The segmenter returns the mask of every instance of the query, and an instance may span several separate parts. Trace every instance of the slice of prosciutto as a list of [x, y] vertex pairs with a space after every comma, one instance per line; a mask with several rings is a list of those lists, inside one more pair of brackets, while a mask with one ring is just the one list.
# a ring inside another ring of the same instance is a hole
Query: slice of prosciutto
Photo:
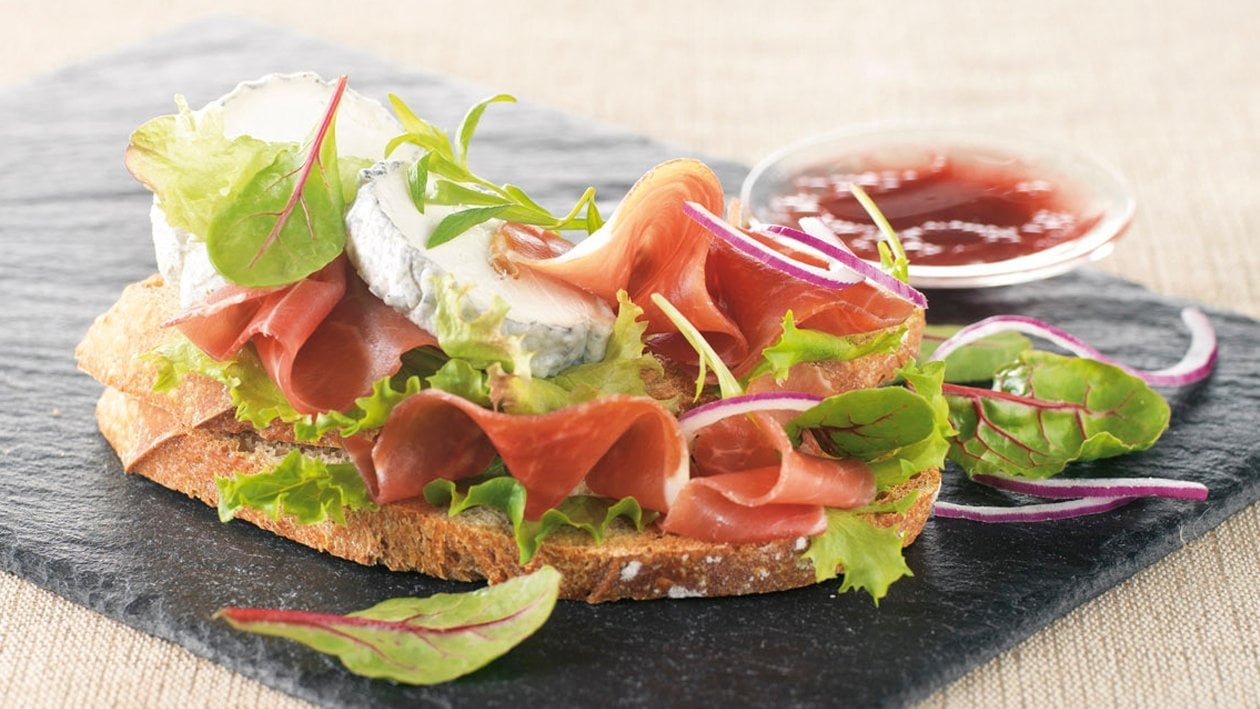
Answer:
[[615, 308], [618, 290], [625, 290], [635, 304], [643, 308], [653, 349], [685, 362], [697, 358], [670, 320], [649, 299], [653, 293], [662, 293], [706, 338], [723, 358], [742, 356], [747, 347], [742, 334], [709, 291], [707, 262], [713, 237], [683, 213], [683, 203], [693, 201], [712, 211], [722, 212], [724, 197], [720, 181], [708, 167], [696, 160], [680, 159], [661, 163], [638, 180], [603, 227], [566, 252], [556, 255], [509, 243], [501, 257], [517, 268], [541, 274], [593, 293]]
[[231, 358], [248, 342], [252, 341], [268, 374], [300, 414], [351, 409], [355, 399], [370, 393], [373, 382], [398, 371], [401, 353], [420, 346], [437, 344], [435, 339], [371, 294], [343, 256], [309, 277], [291, 285], [260, 290], [231, 284], [212, 293], [205, 303], [184, 312], [166, 324], [175, 327], [211, 357], [221, 360]]
[[826, 530], [825, 507], [852, 508], [868, 504], [875, 496], [874, 474], [864, 462], [854, 459], [835, 460], [794, 449], [778, 418], [768, 413], [758, 413], [726, 419], [704, 429], [695, 440], [693, 478], [685, 485], [661, 526], [665, 531], [709, 541], [751, 543], [798, 536], [814, 536]]
[[511, 474], [527, 489], [525, 517], [535, 519], [583, 486], [592, 493], [612, 498], [633, 496], [644, 508], [666, 513], [688, 476], [687, 447], [676, 418], [654, 400], [617, 394], [543, 415], [511, 415], [492, 411], [441, 390], [427, 389], [411, 397], [394, 409], [371, 449], [369, 465], [360, 451], [354, 457], [376, 502], [381, 504], [417, 497], [428, 483], [437, 479], [460, 480], [480, 474], [498, 454]]

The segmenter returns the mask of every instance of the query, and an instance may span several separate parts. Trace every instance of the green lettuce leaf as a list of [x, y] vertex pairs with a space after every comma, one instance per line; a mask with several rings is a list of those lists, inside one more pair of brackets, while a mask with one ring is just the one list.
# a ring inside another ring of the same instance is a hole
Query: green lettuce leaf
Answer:
[[474, 284], [458, 285], [449, 274], [434, 280], [436, 306], [434, 334], [443, 352], [451, 358], [465, 360], [472, 368], [484, 370], [496, 362], [507, 372], [527, 378], [531, 376], [530, 361], [534, 355], [523, 347], [523, 336], [504, 334], [502, 327], [510, 308], [509, 304], [497, 295], [490, 308], [473, 318], [466, 307], [466, 300]]
[[876, 333], [845, 336], [837, 336], [820, 331], [799, 329], [795, 324], [793, 313], [789, 310], [784, 317], [781, 336], [775, 343], [762, 351], [762, 359], [748, 376], [751, 381], [769, 372], [781, 384], [787, 379], [791, 367], [802, 362], [835, 361], [847, 361], [871, 354], [893, 354], [900, 347], [907, 328], [902, 325]]
[[179, 114], [156, 117], [141, 125], [131, 136], [125, 158], [127, 169], [155, 195], [170, 225], [204, 239], [216, 214], [262, 170], [273, 163], [282, 151], [296, 149], [293, 143], [268, 143], [245, 135], [228, 140], [224, 135], [222, 110], [212, 108], [195, 117], [182, 96], [176, 96]]
[[[957, 349], [945, 358], [945, 382], [962, 383], [990, 381], [999, 369], [1015, 360], [1021, 353], [1032, 348], [1032, 342], [1019, 332], [1002, 332], [979, 340]], [[917, 359], [922, 364], [935, 352], [939, 345], [963, 327], [959, 325], [928, 325], [925, 329]]]
[[158, 375], [153, 386], [155, 392], [168, 392], [178, 387], [186, 374], [198, 374], [209, 378], [225, 386], [236, 411], [236, 418], [250, 423], [255, 429], [263, 429], [276, 419], [291, 423], [303, 420], [304, 416], [293, 409], [282, 392], [267, 374], [251, 345], [241, 349], [234, 359], [225, 361], [215, 360], [182, 335], [174, 334], [168, 340], [144, 357], [158, 366]]
[[837, 577], [837, 567], [844, 567], [844, 580], [838, 591], [866, 590], [877, 606], [892, 583], [904, 576], [913, 576], [912, 572], [906, 564], [902, 552], [902, 538], [896, 527], [879, 527], [863, 515], [889, 512], [901, 514], [908, 510], [918, 496], [912, 494], [890, 503], [869, 506], [852, 510], [826, 509], [828, 528], [824, 533], [811, 539], [810, 546], [801, 556], [813, 561], [817, 582]]
[[358, 510], [376, 509], [369, 496], [367, 488], [354, 465], [347, 463], [327, 463], [321, 460], [307, 457], [294, 450], [271, 470], [251, 475], [236, 474], [214, 479], [219, 492], [218, 510], [221, 521], [226, 522], [234, 518], [239, 510], [246, 507], [258, 510], [277, 520], [284, 516], [292, 517], [297, 524], [314, 524], [330, 519], [339, 524], [345, 524], [344, 509]]
[[902, 483], [920, 471], [933, 467], [942, 468], [950, 448], [951, 442], [957, 432], [951, 423], [949, 405], [942, 393], [945, 364], [938, 362], [932, 362], [919, 367], [911, 363], [899, 370], [900, 375], [929, 406], [932, 411], [933, 431], [922, 440], [898, 450], [894, 456], [873, 462], [871, 466], [876, 478], [878, 489], [882, 490]]
[[295, 438], [300, 441], [314, 441], [333, 431], [344, 437], [349, 437], [365, 431], [382, 427], [392, 410], [405, 399], [420, 391], [422, 386], [419, 376], [411, 376], [401, 382], [401, 386], [397, 386], [397, 378], [386, 377], [374, 382], [371, 394], [355, 399], [355, 406], [347, 412], [324, 412], [304, 417], [294, 423]]
[[661, 364], [645, 351], [643, 337], [647, 327], [646, 320], [641, 320], [644, 311], [633, 303], [624, 291], [620, 291], [618, 313], [601, 362], [575, 365], [548, 379], [518, 377], [493, 366], [487, 372], [487, 385], [490, 390], [490, 397], [496, 407], [509, 413], [522, 414], [542, 414], [612, 394], [621, 394], [649, 397], [643, 378], [645, 372], [661, 372]]
[[1058, 474], [1070, 461], [1090, 460], [1148, 449], [1169, 425], [1170, 411], [1164, 399], [1141, 380], [1114, 366], [1091, 360], [1033, 350], [1022, 353], [1016, 362], [995, 373], [993, 390], [947, 385], [944, 390], [953, 424], [958, 431], [948, 457], [970, 474], [984, 473], [1044, 478]]
[[619, 517], [624, 517], [640, 531], [655, 518], [656, 514], [650, 511], [645, 512], [634, 498], [628, 497], [615, 501], [601, 497], [581, 495], [570, 496], [559, 507], [548, 510], [536, 521], [524, 520], [526, 490], [520, 482], [507, 475], [499, 475], [473, 484], [463, 491], [452, 481], [443, 479], [435, 480], [426, 485], [423, 492], [425, 499], [435, 506], [449, 506], [448, 514], [453, 517], [470, 508], [482, 506], [497, 510], [505, 515], [511, 522], [520, 554], [519, 563], [525, 564], [535, 555], [542, 540], [557, 530], [568, 527], [584, 531], [598, 544], [602, 542], [610, 525]]
[[427, 598], [395, 598], [345, 616], [276, 609], [224, 608], [215, 614], [238, 630], [294, 640], [323, 653], [337, 656], [349, 671], [360, 676], [390, 679], [407, 684], [428, 685], [449, 681], [479, 669], [519, 644], [545, 623], [554, 608], [559, 593], [561, 574], [551, 567], [543, 567], [536, 572], [468, 593], [434, 595]]

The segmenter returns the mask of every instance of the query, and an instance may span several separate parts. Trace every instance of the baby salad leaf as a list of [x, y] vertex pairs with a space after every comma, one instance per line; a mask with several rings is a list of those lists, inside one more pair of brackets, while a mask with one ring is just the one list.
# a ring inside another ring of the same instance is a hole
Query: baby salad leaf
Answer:
[[896, 526], [882, 527], [874, 523], [867, 515], [887, 512], [903, 514], [918, 497], [912, 493], [892, 503], [874, 505], [852, 510], [826, 509], [828, 527], [824, 533], [811, 539], [810, 546], [801, 556], [813, 562], [817, 582], [837, 577], [837, 567], [844, 567], [844, 580], [838, 591], [866, 589], [876, 604], [885, 596], [890, 585], [901, 577], [913, 575], [902, 556], [902, 538]]
[[931, 408], [933, 417], [933, 431], [924, 439], [898, 450], [896, 455], [870, 463], [879, 489], [883, 490], [906, 481], [916, 473], [932, 467], [939, 468], [943, 466], [953, 438], [957, 433], [950, 420], [949, 406], [942, 392], [945, 365], [940, 362], [932, 362], [919, 367], [911, 363], [899, 370], [899, 374], [907, 383]]
[[1111, 365], [1089, 359], [1069, 357], [1035, 350], [1022, 353], [1016, 362], [996, 373], [993, 390], [946, 384], [943, 390], [950, 406], [951, 420], [959, 432], [948, 456], [970, 474], [985, 473], [1044, 478], [1057, 474], [1071, 461], [1097, 459], [1150, 448], [1168, 426], [1170, 413], [1167, 403], [1143, 381]]
[[851, 192], [875, 223], [885, 239], [877, 244], [881, 259], [881, 265], [894, 277], [905, 283], [909, 283], [908, 270], [908, 260], [896, 232], [876, 204], [869, 196], [862, 187], [853, 182], [849, 186]]
[[293, 147], [290, 143], [269, 143], [247, 136], [228, 139], [224, 134], [222, 108], [212, 107], [195, 116], [182, 96], [177, 96], [178, 115], [161, 116], [145, 122], [132, 134], [125, 155], [125, 164], [132, 175], [154, 193], [169, 224], [201, 238], [205, 237], [215, 216], [257, 173], [273, 163], [280, 152]]
[[431, 155], [427, 153], [408, 169], [408, 185], [409, 193], [419, 213], [424, 214], [428, 184], [428, 167]]
[[763, 359], [748, 376], [750, 380], [770, 372], [781, 385], [787, 378], [791, 367], [801, 362], [834, 361], [845, 361], [876, 353], [894, 353], [901, 344], [906, 328], [904, 324], [873, 334], [838, 336], [820, 331], [798, 329], [795, 324], [793, 314], [790, 310], [785, 314], [782, 326], [783, 333], [777, 342], [762, 351]]
[[229, 281], [251, 287], [271, 287], [295, 282], [327, 265], [343, 251], [346, 237], [344, 222], [345, 200], [335, 141], [335, 116], [347, 82], [344, 75], [339, 82], [320, 125], [306, 150], [287, 148], [281, 151], [270, 165], [254, 175], [223, 209], [216, 213], [206, 234], [207, 252], [215, 268]]
[[216, 615], [238, 630], [296, 640], [320, 652], [337, 656], [349, 671], [360, 676], [392, 679], [406, 684], [429, 685], [449, 681], [479, 669], [513, 648], [540, 628], [552, 612], [559, 593], [561, 574], [552, 567], [543, 567], [536, 572], [468, 593], [434, 595], [427, 598], [396, 598], [344, 616], [290, 610], [245, 608], [223, 608]]
[[321, 460], [307, 457], [295, 449], [271, 470], [249, 475], [239, 474], [214, 479], [220, 495], [218, 507], [220, 521], [227, 522], [234, 518], [240, 509], [248, 507], [258, 510], [277, 520], [284, 516], [290, 516], [299, 524], [312, 524], [331, 519], [338, 524], [345, 524], [344, 507], [353, 510], [376, 509], [369, 496], [367, 488], [354, 465], [347, 463], [327, 463]]
[[506, 474], [475, 483], [462, 492], [453, 481], [442, 479], [434, 480], [425, 487], [423, 493], [426, 501], [436, 506], [449, 506], [448, 514], [453, 517], [470, 508], [482, 506], [497, 510], [505, 515], [512, 524], [520, 555], [518, 563], [525, 564], [532, 559], [544, 538], [561, 528], [570, 527], [587, 532], [597, 544], [602, 542], [610, 525], [619, 517], [624, 517], [640, 531], [656, 517], [653, 511], [644, 512], [634, 498], [626, 497], [616, 501], [601, 497], [582, 495], [570, 496], [556, 508], [548, 510], [536, 521], [524, 520], [526, 490], [520, 482]]
[[182, 383], [183, 376], [190, 373], [205, 376], [225, 386], [236, 411], [236, 419], [249, 422], [255, 429], [264, 429], [275, 419], [287, 422], [297, 422], [306, 418], [293, 409], [280, 389], [267, 374], [251, 345], [241, 349], [233, 360], [221, 361], [215, 360], [182, 335], [174, 334], [161, 345], [143, 358], [158, 365], [158, 375], [153, 386], [153, 391], [166, 392], [174, 390]]
[[[1020, 353], [1032, 348], [1032, 343], [1028, 338], [1017, 332], [1008, 331], [989, 336], [955, 350], [945, 358], [945, 381], [953, 383], [984, 382], [992, 380], [995, 372], [1016, 359]], [[925, 329], [917, 358], [920, 363], [926, 361], [941, 343], [964, 327], [960, 325], [928, 325]]]
[[855, 457], [864, 460], [873, 460], [923, 439], [934, 431], [933, 409], [925, 399], [900, 386], [849, 391], [830, 397], [787, 423], [786, 430], [795, 443], [799, 443], [802, 429], [809, 429], [824, 452], [836, 457]]

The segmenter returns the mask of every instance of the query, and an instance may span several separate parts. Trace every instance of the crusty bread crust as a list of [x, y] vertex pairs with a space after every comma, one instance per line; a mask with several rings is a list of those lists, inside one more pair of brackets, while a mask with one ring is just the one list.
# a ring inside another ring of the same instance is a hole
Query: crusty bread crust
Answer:
[[[639, 533], [626, 523], [613, 528], [602, 544], [594, 544], [584, 533], [566, 529], [547, 537], [527, 567], [518, 564], [518, 550], [507, 519], [497, 512], [476, 508], [453, 518], [421, 500], [409, 500], [372, 511], [348, 512], [345, 526], [330, 522], [299, 526], [286, 517], [276, 521], [255, 510], [241, 510], [238, 518], [318, 550], [364, 564], [382, 564], [391, 569], [415, 571], [453, 580], [499, 582], [546, 564], [562, 571], [561, 597], [592, 602], [670, 597], [740, 595], [789, 589], [816, 583], [812, 563], [801, 556], [809, 541], [803, 538], [756, 544], [713, 543], [664, 533], [654, 528]], [[214, 506], [219, 502], [214, 478], [236, 472], [250, 474], [268, 470], [295, 446], [290, 426], [273, 426], [259, 433], [232, 418], [230, 402], [219, 384], [192, 374], [170, 395], [150, 391], [157, 369], [138, 357], [162, 343], [160, 324], [173, 315], [173, 298], [157, 276], [130, 286], [111, 310], [97, 319], [77, 351], [81, 368], [107, 385], [96, 410], [101, 431], [118, 453], [125, 469]], [[928, 519], [941, 479], [934, 468], [881, 495], [881, 501], [919, 494], [905, 514], [885, 513], [872, 516], [877, 525], [898, 528], [906, 546], [915, 539]], [[889, 356], [890, 362], [855, 364], [837, 369], [838, 376], [877, 381], [887, 378], [900, 356]], [[305, 454], [338, 461], [349, 460], [334, 440], [300, 446]]]

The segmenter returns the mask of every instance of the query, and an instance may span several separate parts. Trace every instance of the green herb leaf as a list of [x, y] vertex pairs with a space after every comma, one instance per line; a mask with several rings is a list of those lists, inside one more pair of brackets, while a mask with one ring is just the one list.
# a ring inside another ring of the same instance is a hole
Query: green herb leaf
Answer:
[[335, 140], [335, 115], [346, 85], [343, 77], [313, 138], [306, 150], [286, 149], [281, 151], [270, 165], [254, 175], [226, 206], [216, 213], [206, 235], [207, 252], [216, 270], [231, 282], [250, 287], [270, 287], [296, 282], [325, 266], [344, 250], [346, 236], [344, 222], [345, 204]]
[[668, 300], [658, 293], [653, 293], [651, 299], [678, 329], [680, 333], [696, 351], [699, 357], [699, 370], [694, 398], [700, 399], [707, 376], [707, 367], [712, 367], [717, 378], [721, 397], [728, 398], [743, 394], [743, 388], [699, 330], [691, 323]]
[[536, 522], [523, 519], [527, 492], [518, 480], [505, 475], [474, 483], [463, 492], [453, 481], [441, 479], [430, 482], [422, 491], [427, 502], [436, 506], [449, 506], [448, 513], [452, 517], [474, 507], [482, 506], [497, 510], [505, 515], [511, 523], [520, 554], [519, 563], [526, 564], [536, 553], [541, 542], [552, 533], [567, 527], [585, 531], [597, 543], [601, 543], [609, 528], [618, 517], [626, 518], [639, 531], [657, 515], [653, 511], [644, 512], [636, 500], [630, 496], [617, 501], [601, 497], [578, 495], [568, 497], [559, 507], [546, 511]]
[[388, 99], [395, 113], [406, 132], [390, 141], [384, 153], [388, 156], [400, 143], [411, 142], [430, 152], [454, 162], [455, 156], [448, 137], [444, 132], [420, 118], [396, 95], [391, 93]]
[[879, 242], [878, 247], [881, 258], [881, 265], [894, 277], [904, 282], [909, 283], [908, 270], [908, 260], [896, 232], [876, 204], [869, 196], [862, 187], [855, 183], [851, 183], [849, 187], [851, 192], [875, 223], [884, 237], [884, 241]]
[[995, 373], [993, 391], [947, 384], [943, 390], [949, 404], [952, 423], [958, 431], [948, 457], [970, 474], [984, 473], [1043, 478], [1057, 474], [1071, 461], [1097, 459], [1150, 448], [1168, 426], [1170, 414], [1167, 402], [1141, 380], [1113, 366], [1089, 359], [1069, 357], [1035, 350], [1022, 353], [1016, 362]]
[[427, 153], [408, 169], [408, 187], [411, 198], [418, 211], [423, 215], [427, 197], [429, 166], [431, 153]]
[[[1014, 361], [1020, 353], [1032, 348], [1032, 342], [1019, 332], [1003, 332], [986, 337], [955, 350], [945, 358], [945, 381], [953, 383], [964, 383], [990, 381], [998, 369]], [[959, 325], [928, 325], [925, 329], [917, 361], [924, 362], [935, 352], [939, 345], [963, 327]]]
[[799, 329], [795, 326], [793, 313], [789, 310], [784, 317], [781, 336], [775, 343], [762, 351], [762, 360], [747, 377], [752, 380], [769, 373], [781, 384], [786, 380], [792, 366], [804, 362], [835, 361], [847, 361], [871, 354], [893, 354], [901, 345], [906, 329], [904, 324], [880, 332], [857, 335], [839, 336], [820, 331]]
[[427, 248], [434, 248], [447, 242], [477, 225], [494, 218], [505, 211], [510, 205], [498, 205], [494, 206], [476, 207], [453, 213], [446, 216], [433, 231], [427, 243]]
[[345, 616], [276, 609], [226, 608], [215, 614], [237, 630], [292, 639], [323, 653], [337, 656], [349, 671], [361, 676], [390, 679], [408, 684], [429, 685], [449, 681], [479, 669], [515, 647], [543, 625], [551, 613], [558, 598], [561, 576], [553, 567], [543, 567], [533, 573], [469, 593], [439, 594], [426, 598], [396, 598]]
[[169, 392], [178, 387], [186, 374], [197, 374], [222, 384], [227, 390], [238, 420], [249, 422], [256, 429], [263, 429], [276, 419], [287, 422], [302, 421], [305, 417], [293, 409], [282, 392], [267, 374], [251, 345], [241, 349], [234, 359], [225, 361], [215, 360], [182, 335], [175, 333], [161, 345], [143, 357], [157, 365], [158, 375], [153, 386], [155, 392]]
[[461, 165], [467, 166], [467, 156], [472, 137], [487, 107], [493, 103], [501, 102], [516, 103], [515, 97], [507, 94], [499, 94], [492, 97], [485, 99], [471, 107], [463, 119], [458, 131], [459, 152], [458, 160]]
[[214, 479], [219, 492], [218, 512], [221, 522], [231, 521], [240, 509], [247, 507], [258, 510], [277, 520], [284, 516], [292, 517], [297, 524], [314, 524], [330, 519], [339, 524], [345, 525], [344, 510], [376, 509], [369, 496], [367, 488], [354, 465], [347, 463], [327, 463], [321, 460], [307, 457], [294, 449], [271, 470], [250, 475], [238, 474]]
[[912, 572], [906, 564], [902, 552], [902, 538], [896, 526], [880, 527], [864, 515], [886, 512], [903, 514], [917, 497], [916, 493], [886, 505], [871, 506], [853, 510], [826, 509], [828, 528], [824, 533], [812, 539], [809, 547], [801, 556], [813, 562], [817, 581], [821, 582], [837, 576], [837, 567], [843, 567], [845, 576], [839, 592], [864, 589], [868, 592], [877, 606], [892, 583], [904, 576], [913, 576]]

